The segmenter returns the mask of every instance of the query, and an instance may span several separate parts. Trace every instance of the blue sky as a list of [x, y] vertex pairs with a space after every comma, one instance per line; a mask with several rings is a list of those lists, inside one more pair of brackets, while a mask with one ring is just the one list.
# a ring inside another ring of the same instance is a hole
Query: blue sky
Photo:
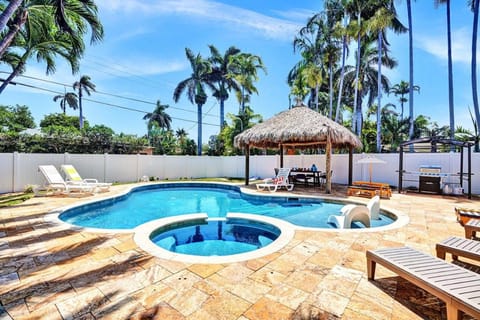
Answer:
[[[235, 46], [246, 52], [259, 55], [267, 68], [267, 74], [260, 73], [260, 80], [257, 84], [259, 95], [252, 95], [251, 107], [265, 119], [288, 108], [289, 89], [286, 83], [287, 74], [300, 57], [293, 52], [292, 42], [295, 35], [310, 16], [322, 9], [322, 1], [304, 0], [300, 1], [256, 0], [217, 1], [205, 0], [102, 0], [97, 2], [105, 31], [104, 41], [87, 49], [79, 74], [72, 76], [68, 66], [59, 60], [56, 74], [46, 77], [44, 65], [31, 61], [27, 66], [26, 76], [36, 77], [69, 85], [66, 90], [71, 91], [71, 85], [82, 75], [89, 75], [97, 87], [98, 93], [93, 93], [90, 99], [116, 105], [110, 106], [84, 100], [84, 115], [91, 125], [104, 124], [119, 132], [141, 135], [146, 134], [146, 123], [141, 112], [123, 109], [128, 108], [148, 112], [153, 111], [156, 99], [169, 106], [168, 113], [173, 117], [172, 128], [184, 128], [193, 140], [197, 137], [196, 108], [184, 95], [176, 105], [172, 98], [174, 87], [191, 73], [190, 66], [185, 56], [185, 47], [206, 57], [209, 53], [208, 45], [213, 44], [223, 53], [229, 46]], [[423, 114], [442, 125], [449, 124], [448, 101], [446, 22], [446, 6], [434, 7], [434, 1], [412, 1], [414, 38], [415, 84], [421, 87], [420, 93], [415, 93], [415, 115]], [[467, 107], [472, 107], [470, 76], [471, 28], [473, 15], [466, 6], [466, 1], [452, 1], [452, 20], [454, 72], [455, 118], [456, 125], [473, 128]], [[38, 125], [45, 114], [60, 112], [60, 107], [52, 98], [56, 94], [18, 86], [8, 87], [0, 97], [0, 105], [28, 105]], [[393, 85], [403, 80], [408, 81], [408, 35], [389, 34], [392, 53], [399, 63], [395, 70], [384, 70]], [[219, 131], [219, 105], [212, 96], [204, 106], [203, 143]], [[61, 92], [65, 91], [65, 87], [20, 77], [17, 81]], [[407, 26], [406, 1], [396, 1], [401, 21]], [[233, 95], [226, 103], [226, 112], [237, 113], [238, 103]], [[146, 103], [118, 98], [100, 92], [151, 102]], [[382, 103], [396, 102], [395, 97], [384, 95]], [[9, 71], [6, 65], [0, 65], [0, 71]], [[67, 113], [73, 115], [77, 112], [70, 109]]]

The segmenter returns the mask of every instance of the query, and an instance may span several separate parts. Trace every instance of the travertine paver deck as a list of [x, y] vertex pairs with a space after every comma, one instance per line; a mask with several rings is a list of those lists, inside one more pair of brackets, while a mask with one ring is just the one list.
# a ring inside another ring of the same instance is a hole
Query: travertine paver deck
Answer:
[[[62, 197], [48, 197], [34, 198], [15, 207], [0, 209], [0, 319], [196, 319], [270, 319], [446, 319], [445, 306], [441, 301], [384, 269], [378, 268], [376, 282], [368, 282], [366, 275], [365, 250], [383, 247], [407, 245], [435, 255], [435, 243], [451, 235], [464, 236], [464, 229], [455, 221], [454, 206], [479, 207], [479, 202], [461, 197], [394, 193], [390, 200], [382, 200], [382, 204], [402, 211], [410, 216], [410, 223], [399, 229], [381, 232], [351, 233], [312, 231], [297, 231], [294, 238], [286, 247], [271, 255], [250, 261], [222, 265], [206, 264], [189, 264], [159, 259], [151, 256], [137, 247], [130, 234], [95, 233], [72, 229], [66, 224], [57, 224], [44, 219], [47, 213], [60, 207], [121, 192], [131, 186], [113, 186], [110, 192], [82, 199]], [[344, 187], [336, 196], [345, 194]], [[477, 266], [464, 265], [478, 271]], [[303, 193], [297, 188], [295, 193]]]

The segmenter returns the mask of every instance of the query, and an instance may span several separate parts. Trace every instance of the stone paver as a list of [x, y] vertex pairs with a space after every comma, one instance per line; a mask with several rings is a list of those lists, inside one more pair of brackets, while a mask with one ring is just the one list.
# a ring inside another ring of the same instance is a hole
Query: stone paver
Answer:
[[[277, 252], [257, 259], [229, 264], [189, 264], [153, 257], [139, 248], [134, 241], [132, 233], [91, 232], [72, 228], [66, 224], [54, 222], [47, 217], [50, 212], [61, 207], [118, 194], [129, 186], [112, 186], [110, 192], [83, 198], [53, 197], [33, 198], [18, 206], [0, 209], [0, 319], [236, 319], [243, 320], [266, 319], [383, 319], [392, 320], [415, 319], [446, 319], [444, 303], [380, 266], [375, 281], [367, 281], [365, 251], [374, 248], [408, 245], [431, 254], [435, 254], [435, 243], [450, 235], [463, 236], [465, 231], [456, 221], [454, 206], [479, 207], [480, 201], [461, 197], [395, 193], [390, 200], [381, 199], [381, 205], [403, 212], [409, 216], [410, 223], [398, 229], [364, 233], [356, 232], [350, 233], [304, 230], [296, 230], [294, 238], [288, 245]], [[316, 195], [316, 191], [299, 189], [291, 193]], [[345, 198], [344, 188], [337, 188], [335, 196]], [[465, 266], [479, 272], [480, 262], [473, 266]], [[366, 199], [353, 198], [366, 203]]]

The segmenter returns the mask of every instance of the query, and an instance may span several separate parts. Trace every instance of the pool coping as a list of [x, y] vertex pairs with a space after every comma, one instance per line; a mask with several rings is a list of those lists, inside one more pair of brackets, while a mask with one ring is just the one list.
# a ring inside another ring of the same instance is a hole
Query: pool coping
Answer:
[[237, 218], [256, 221], [272, 225], [280, 229], [280, 234], [278, 238], [268, 245], [253, 251], [243, 253], [224, 256], [200, 256], [177, 253], [162, 248], [154, 243], [151, 239], [151, 235], [156, 230], [167, 225], [194, 220], [204, 220], [208, 219], [208, 215], [204, 213], [189, 214], [163, 218], [150, 221], [134, 228], [134, 241], [139, 247], [150, 254], [159, 258], [181, 262], [203, 264], [219, 264], [239, 262], [255, 259], [277, 252], [288, 244], [294, 237], [295, 231], [291, 224], [282, 220], [253, 214], [237, 213], [229, 212], [226, 216], [227, 220], [230, 218]]

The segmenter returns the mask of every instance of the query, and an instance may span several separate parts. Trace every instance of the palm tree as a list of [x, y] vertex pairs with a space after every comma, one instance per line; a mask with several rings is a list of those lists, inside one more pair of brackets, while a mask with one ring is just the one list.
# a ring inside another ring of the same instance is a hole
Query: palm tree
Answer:
[[[405, 32], [405, 27], [400, 22], [397, 17], [393, 1], [383, 0], [378, 3], [379, 9], [376, 9], [374, 14], [368, 23], [373, 32], [377, 34], [378, 58], [377, 56], [378, 73], [377, 82], [378, 80], [377, 89], [377, 93], [378, 105], [381, 106], [381, 98], [383, 89], [381, 81], [382, 71], [381, 72], [382, 62], [381, 64], [383, 46], [389, 44], [386, 40], [386, 31], [388, 28], [393, 29], [395, 33]], [[377, 152], [381, 152], [381, 115], [380, 108], [377, 108], [376, 139], [376, 148]]]
[[95, 84], [91, 82], [91, 78], [87, 75], [83, 75], [80, 79], [81, 80], [77, 81], [73, 84], [73, 88], [74, 90], [78, 90], [79, 108], [79, 119], [80, 129], [84, 128], [83, 127], [83, 114], [82, 103], [83, 91], [85, 91], [89, 96], [91, 95], [91, 91], [95, 91]]
[[[408, 22], [409, 44], [409, 83], [414, 85], [414, 73], [413, 50], [413, 33], [411, 5], [411, 0], [407, 0], [407, 8]], [[414, 90], [409, 90], [409, 117], [410, 121], [409, 126], [409, 140], [413, 140], [414, 130], [414, 100], [413, 91]], [[416, 88], [415, 86], [411, 88], [412, 89]], [[412, 150], [414, 145], [411, 145]]]
[[211, 63], [207, 60], [203, 59], [200, 53], [195, 56], [190, 49], [186, 48], [186, 56], [190, 63], [192, 70], [191, 76], [180, 82], [174, 90], [173, 98], [176, 103], [178, 102], [183, 92], [185, 92], [190, 102], [197, 104], [197, 112], [198, 134], [197, 139], [198, 143], [197, 148], [197, 154], [201, 157], [202, 151], [202, 106], [207, 102], [207, 96], [205, 92], [205, 86], [212, 88], [213, 86], [208, 78], [212, 70]]
[[72, 92], [66, 92], [62, 95], [56, 95], [53, 99], [54, 103], [55, 102], [60, 99], [60, 106], [64, 115], [66, 112], [66, 107], [67, 105], [75, 111], [78, 107], [78, 97], [76, 93]]
[[184, 142], [188, 135], [186, 131], [182, 128], [180, 128], [176, 130], [175, 134], [179, 142], [181, 146]]
[[336, 30], [337, 23], [343, 18], [342, 2], [338, 0], [327, 0], [324, 5], [325, 7], [325, 17], [324, 31], [325, 35], [324, 37], [326, 44], [325, 49], [326, 61], [328, 65], [329, 85], [329, 109], [328, 116], [331, 120], [333, 116], [333, 105], [334, 91], [333, 87], [334, 77], [334, 67], [339, 57], [341, 48], [338, 35], [338, 30]]
[[258, 93], [257, 89], [254, 84], [259, 78], [257, 73], [257, 69], [262, 69], [266, 74], [266, 68], [263, 63], [261, 58], [256, 55], [248, 53], [241, 53], [236, 55], [232, 58], [231, 65], [231, 69], [235, 79], [239, 84], [241, 89], [237, 95], [237, 99], [239, 100], [240, 104], [240, 111], [243, 112], [245, 111], [245, 105], [248, 100], [248, 95], [254, 93]]
[[359, 135], [361, 134], [361, 127], [362, 115], [361, 104], [358, 104], [359, 87], [360, 87], [359, 81], [360, 71], [361, 52], [361, 48], [362, 38], [365, 32], [365, 27], [362, 23], [362, 14], [365, 9], [369, 6], [369, 1], [357, 0], [353, 0], [349, 5], [349, 11], [351, 15], [357, 19], [352, 30], [356, 36], [357, 46], [356, 67], [355, 72], [354, 87], [354, 112], [352, 122], [352, 131]]
[[343, 87], [344, 81], [346, 56], [348, 55], [348, 45], [350, 41], [350, 34], [352, 33], [349, 29], [350, 16], [347, 9], [348, 4], [350, 0], [342, 0], [343, 12], [343, 26], [338, 28], [342, 38], [342, 55], [340, 75], [340, 79], [338, 87], [338, 92], [336, 112], [335, 119], [336, 123], [340, 121], [340, 117], [342, 102]]
[[[312, 107], [314, 104], [317, 111], [319, 110], [319, 88], [323, 81], [325, 68], [325, 61], [327, 57], [327, 43], [332, 42], [327, 34], [331, 34], [331, 31], [327, 31], [328, 27], [326, 23], [326, 15], [322, 12], [311, 17], [307, 22], [306, 26], [301, 28], [293, 43], [294, 51], [300, 51], [302, 59], [290, 72], [288, 78], [288, 82], [291, 88], [295, 82], [297, 86], [300, 83], [305, 84], [310, 88], [311, 92], [309, 105]], [[331, 54], [329, 61], [333, 60], [333, 54]], [[303, 77], [299, 81], [297, 77]]]
[[218, 85], [214, 87], [213, 96], [220, 102], [220, 131], [224, 125], [224, 103], [229, 97], [229, 91], [233, 88], [236, 92], [240, 92], [240, 88], [235, 79], [231, 69], [231, 64], [236, 55], [240, 53], [240, 49], [233, 46], [227, 49], [223, 56], [220, 53], [217, 48], [212, 45], [209, 45], [211, 56], [209, 59], [212, 64], [211, 80]]
[[455, 132], [454, 109], [454, 101], [453, 82], [452, 59], [452, 55], [451, 48], [452, 50], [451, 39], [450, 4], [450, 0], [434, 0], [435, 5], [438, 6], [445, 3], [446, 4], [447, 22], [447, 37], [448, 49], [447, 47], [448, 53], [448, 77], [449, 99], [449, 107], [450, 129], [450, 137], [453, 141]]
[[21, 4], [23, 0], [11, 0], [7, 6], [6, 8], [0, 8], [4, 10], [2, 12], [0, 15], [0, 32], [6, 27], [8, 20], [12, 17], [14, 13], [18, 8]]
[[171, 126], [171, 122], [172, 120], [169, 114], [168, 114], [164, 111], [170, 106], [168, 105], [162, 105], [159, 100], [157, 100], [156, 105], [156, 106], [153, 112], [145, 114], [145, 115], [142, 120], [148, 120], [147, 126], [148, 130], [148, 136], [150, 136], [150, 133], [153, 126], [155, 123], [161, 130], [166, 129], [167, 131], [170, 130]]
[[98, 10], [96, 4], [91, 0], [66, 0], [62, 1], [40, 0], [25, 0], [20, 2], [16, 1], [11, 1], [0, 17], [0, 30], [3, 30], [8, 20], [13, 16], [12, 24], [8, 29], [7, 33], [0, 41], [0, 59], [18, 33], [28, 21], [32, 26], [47, 20], [53, 19], [54, 23], [56, 29], [68, 35], [77, 54], [82, 55], [84, 48], [83, 38], [90, 26], [91, 34], [91, 44], [95, 43], [103, 39], [103, 27], [97, 15]]
[[11, 64], [13, 68], [12, 72], [2, 84], [0, 87], [0, 95], [11, 81], [19, 74], [24, 73], [26, 63], [31, 57], [35, 56], [38, 61], [46, 62], [46, 75], [54, 73], [56, 69], [56, 55], [64, 58], [70, 65], [73, 73], [77, 73], [79, 66], [79, 55], [75, 54], [71, 44], [70, 37], [64, 33], [50, 30], [53, 23], [53, 17], [45, 16], [46, 19], [35, 25], [27, 24], [18, 34], [14, 42], [15, 48], [8, 51], [8, 57], [15, 57]]
[[[475, 129], [476, 132], [480, 132], [480, 111], [478, 99], [477, 88], [477, 65], [476, 61], [477, 47], [477, 38], [478, 26], [479, 10], [480, 0], [470, 0], [469, 3], [474, 14], [473, 25], [472, 37], [471, 62], [471, 73], [472, 89], [473, 105], [475, 116], [476, 121], [474, 123], [476, 124]], [[478, 150], [478, 139], [475, 146], [477, 152]]]
[[389, 93], [393, 93], [396, 96], [400, 96], [399, 100], [401, 107], [401, 116], [400, 116], [403, 120], [404, 114], [404, 103], [408, 101], [408, 99], [404, 96], [408, 93], [415, 91], [420, 92], [420, 87], [416, 85], [413, 86], [411, 91], [410, 88], [410, 84], [407, 82], [402, 80], [400, 83], [396, 84], [390, 88]]
[[[360, 85], [352, 90], [358, 91], [358, 96], [353, 107], [354, 112], [360, 110], [358, 117], [353, 116], [352, 123], [355, 119], [358, 123], [355, 127], [359, 135], [362, 133], [362, 109], [363, 99], [367, 96], [367, 108], [372, 105], [378, 93], [378, 50], [375, 45], [376, 37], [364, 37], [360, 50], [361, 48], [361, 55], [356, 55], [361, 57], [360, 62], [356, 62], [356, 66], [346, 66], [345, 80], [349, 83], [354, 83], [355, 79], [358, 79]], [[397, 65], [397, 62], [390, 57], [387, 50], [384, 50], [381, 61], [383, 66], [392, 69]], [[388, 79], [385, 75], [381, 75], [381, 86], [387, 90], [389, 90], [390, 84]], [[357, 77], [357, 67], [359, 71]], [[347, 88], [351, 91], [353, 88]]]

